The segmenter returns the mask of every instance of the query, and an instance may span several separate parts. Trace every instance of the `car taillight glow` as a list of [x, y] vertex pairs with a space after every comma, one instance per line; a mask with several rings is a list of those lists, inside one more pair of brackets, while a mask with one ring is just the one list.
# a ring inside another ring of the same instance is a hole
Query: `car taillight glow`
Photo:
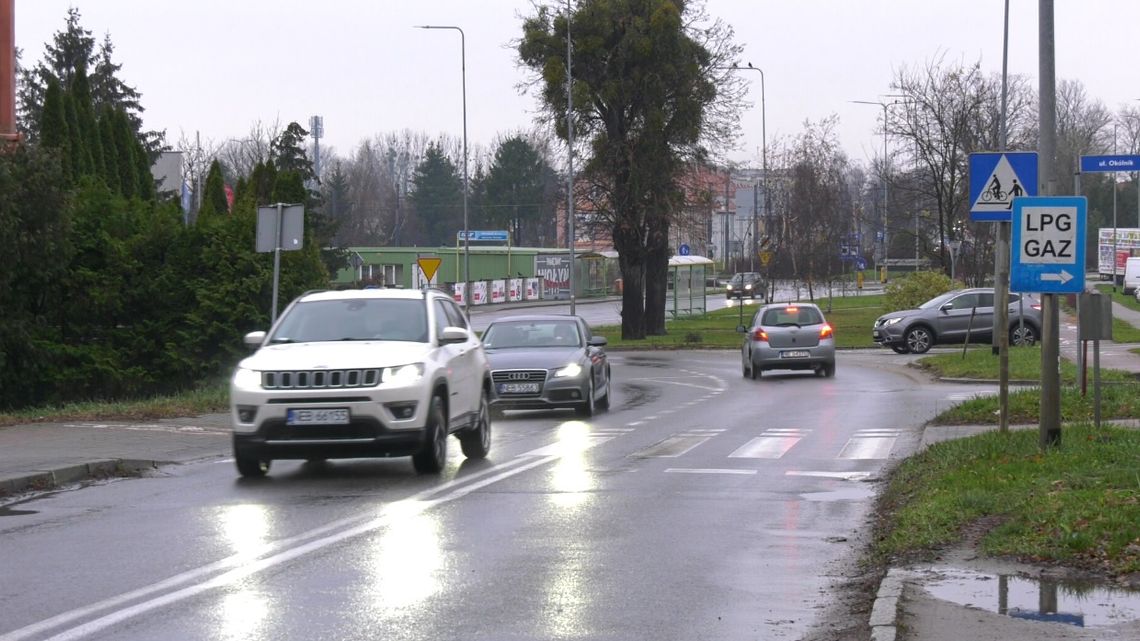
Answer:
[[820, 339], [831, 337], [833, 337], [834, 331], [832, 327], [828, 324], [824, 324], [820, 330]]
[[1042, 308], [1043, 307], [1039, 304], [1032, 304], [1031, 307], [1032, 308], [1035, 310], [1040, 311]]
[[761, 329], [756, 329], [753, 334], [753, 339], [757, 341], [768, 342], [768, 337], [767, 332]]

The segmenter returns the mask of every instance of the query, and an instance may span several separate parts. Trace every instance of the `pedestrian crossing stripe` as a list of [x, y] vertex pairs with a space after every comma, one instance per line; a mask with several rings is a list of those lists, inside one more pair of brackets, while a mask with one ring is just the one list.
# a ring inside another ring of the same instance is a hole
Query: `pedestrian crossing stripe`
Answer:
[[1037, 154], [1033, 152], [1021, 152], [999, 153], [971, 153], [969, 160], [969, 196], [971, 221], [1012, 221], [1013, 198], [1037, 195]]

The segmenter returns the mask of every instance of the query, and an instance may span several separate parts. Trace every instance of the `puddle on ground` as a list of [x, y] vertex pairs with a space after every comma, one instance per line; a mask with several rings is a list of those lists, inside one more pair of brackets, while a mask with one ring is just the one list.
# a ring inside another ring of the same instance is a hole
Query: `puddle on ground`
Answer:
[[812, 501], [831, 502], [836, 501], [863, 501], [873, 497], [874, 493], [873, 489], [865, 486], [846, 488], [832, 491], [808, 493], [801, 494], [801, 498], [805, 500]]
[[1097, 585], [1017, 576], [986, 574], [954, 568], [934, 568], [943, 578], [925, 583], [923, 587], [934, 597], [962, 605], [1030, 621], [1059, 623], [1088, 628], [1105, 627], [1140, 619], [1140, 592], [1105, 588]]

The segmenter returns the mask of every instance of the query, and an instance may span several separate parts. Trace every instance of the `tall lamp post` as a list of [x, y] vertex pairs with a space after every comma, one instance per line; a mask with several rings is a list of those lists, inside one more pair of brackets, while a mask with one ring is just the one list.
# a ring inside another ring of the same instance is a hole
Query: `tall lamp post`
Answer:
[[468, 158], [465, 67], [465, 35], [461, 27], [446, 25], [419, 25], [415, 28], [426, 29], [446, 29], [458, 31], [461, 38], [461, 67], [462, 89], [463, 140], [463, 213], [464, 263], [464, 307], [466, 312], [470, 312], [470, 301], [472, 294], [470, 286], [470, 254], [469, 250], [470, 242], [468, 211]]
[[[888, 108], [893, 105], [904, 104], [902, 100], [895, 100], [888, 103], [877, 101], [851, 100], [850, 103], [881, 106], [883, 113], [883, 164], [881, 175], [883, 205], [882, 212], [883, 237], [882, 244], [882, 259], [886, 261], [888, 244], [887, 237], [887, 210], [889, 205], [888, 192], [889, 184], [887, 178], [888, 144], [888, 132], [887, 128]], [[918, 256], [917, 252], [918, 242], [918, 215], [916, 209], [916, 228], [915, 232], [916, 254], [915, 260], [917, 269]]]
[[[745, 66], [733, 65], [724, 69], [739, 71], [755, 71], [760, 73], [761, 81], [762, 134], [762, 167], [765, 202], [765, 217], [769, 228], [771, 224], [770, 195], [768, 187], [768, 172], [766, 156], [766, 111], [765, 78], [763, 70], [758, 67], [754, 67], [750, 62]], [[757, 226], [759, 212], [754, 210], [752, 225], [752, 252], [753, 262], [758, 256], [758, 239]]]

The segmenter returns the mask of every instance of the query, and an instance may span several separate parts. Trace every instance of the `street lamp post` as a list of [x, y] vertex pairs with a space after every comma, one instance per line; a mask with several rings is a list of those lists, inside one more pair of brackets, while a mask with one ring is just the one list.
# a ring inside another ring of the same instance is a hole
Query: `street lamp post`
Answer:
[[470, 312], [470, 301], [472, 294], [470, 284], [470, 240], [468, 210], [468, 156], [465, 66], [465, 35], [461, 27], [448, 25], [420, 25], [416, 28], [425, 29], [445, 29], [458, 31], [461, 37], [461, 68], [462, 90], [463, 142], [463, 216], [464, 260], [464, 307], [466, 312]]
[[[764, 188], [765, 204], [765, 215], [769, 236], [771, 232], [770, 228], [771, 224], [770, 195], [768, 187], [768, 170], [766, 156], [766, 112], [765, 77], [762, 69], [747, 62], [746, 68], [734, 64], [726, 69], [741, 71], [755, 71], [760, 73], [761, 79], [762, 134], [762, 179]], [[758, 256], [758, 239], [757, 226], [759, 213], [754, 206], [752, 225], [752, 258], [754, 262]], [[772, 279], [768, 278], [769, 284]]]
[[[886, 261], [888, 244], [887, 237], [887, 209], [889, 205], [888, 193], [889, 185], [887, 178], [888, 144], [888, 132], [887, 128], [888, 108], [894, 105], [905, 104], [905, 100], [894, 100], [888, 103], [877, 101], [851, 100], [851, 103], [880, 106], [883, 110], [883, 165], [881, 173], [881, 178], [883, 199], [882, 224], [883, 228], [882, 253], [882, 259]], [[915, 217], [915, 269], [918, 270], [918, 212], [916, 208]], [[901, 98], [906, 96], [897, 96]]]

